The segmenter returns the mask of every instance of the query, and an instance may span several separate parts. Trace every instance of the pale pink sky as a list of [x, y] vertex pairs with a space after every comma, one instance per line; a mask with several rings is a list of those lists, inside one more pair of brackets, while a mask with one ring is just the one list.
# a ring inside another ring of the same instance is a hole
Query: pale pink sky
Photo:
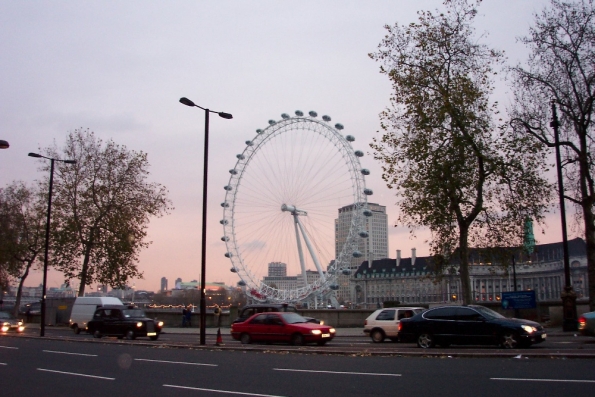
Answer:
[[[30, 182], [40, 177], [37, 163], [26, 154], [56, 142], [61, 146], [68, 131], [81, 127], [92, 129], [100, 138], [113, 140], [130, 148], [147, 152], [153, 180], [168, 187], [175, 209], [172, 214], [150, 222], [149, 237], [153, 244], [141, 254], [139, 266], [146, 278], [132, 281], [139, 289], [158, 290], [163, 276], [169, 279], [170, 289], [178, 276], [185, 281], [199, 279], [204, 113], [177, 103], [183, 95], [205, 107], [234, 114], [233, 121], [211, 116], [210, 130], [207, 279], [233, 285], [239, 280], [231, 271], [222, 241], [221, 208], [230, 169], [257, 128], [265, 128], [269, 119], [279, 120], [281, 113], [316, 110], [319, 115], [327, 114], [345, 126], [345, 132], [355, 136], [354, 148], [366, 152], [360, 163], [373, 172], [365, 181], [376, 193], [369, 200], [387, 206], [390, 226], [397, 217], [394, 194], [382, 182], [380, 166], [371, 158], [369, 144], [379, 129], [379, 114], [389, 103], [390, 83], [367, 54], [374, 51], [384, 35], [384, 24], [408, 24], [416, 19], [416, 10], [441, 7], [441, 0], [302, 1], [298, 2], [260, 1], [126, 1], [51, 1], [19, 2], [0, 0], [0, 70], [0, 138], [9, 141], [11, 148], [0, 153], [0, 187], [15, 179]], [[527, 52], [514, 39], [526, 33], [534, 11], [539, 11], [546, 1], [486, 0], [480, 8], [477, 30], [489, 32], [488, 43], [506, 51], [510, 63], [524, 60]], [[398, 248], [406, 258], [414, 247], [419, 257], [429, 254], [423, 231], [414, 239], [405, 228], [390, 228], [389, 248], [392, 258]], [[561, 241], [559, 216], [553, 213], [544, 236], [535, 231], [539, 243]], [[63, 280], [60, 273], [50, 271], [49, 286], [59, 286]], [[502, 84], [496, 94], [504, 106], [510, 97]], [[41, 271], [31, 273], [26, 285], [41, 283]]]

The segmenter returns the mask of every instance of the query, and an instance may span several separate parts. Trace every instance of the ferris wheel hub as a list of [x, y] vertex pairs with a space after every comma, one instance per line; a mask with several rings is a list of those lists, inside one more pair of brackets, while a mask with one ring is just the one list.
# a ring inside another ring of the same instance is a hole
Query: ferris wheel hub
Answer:
[[307, 211], [301, 210], [292, 205], [282, 204], [281, 209], [281, 211], [285, 212], [289, 212], [293, 215], [306, 215], [307, 217]]

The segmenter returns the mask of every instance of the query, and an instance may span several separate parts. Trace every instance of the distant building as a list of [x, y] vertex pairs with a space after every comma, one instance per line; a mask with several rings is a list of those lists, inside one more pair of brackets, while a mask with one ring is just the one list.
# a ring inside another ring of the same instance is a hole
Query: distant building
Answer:
[[285, 263], [279, 262], [272, 262], [268, 264], [268, 276], [271, 277], [283, 277], [287, 276], [287, 266]]
[[180, 289], [180, 284], [182, 283], [182, 279], [181, 278], [177, 278], [175, 281], [175, 287], [176, 289]]
[[166, 277], [162, 277], [161, 280], [161, 285], [160, 290], [162, 293], [168, 290], [168, 279]]
[[[364, 260], [351, 279], [354, 286], [355, 296], [353, 303], [363, 307], [374, 308], [386, 301], [398, 301], [402, 304], [426, 304], [462, 301], [460, 276], [456, 270], [452, 275], [447, 275], [438, 281], [433, 277], [434, 268], [430, 257], [417, 257], [414, 249], [410, 258], [401, 258], [401, 252], [397, 251], [397, 259], [382, 259], [373, 261], [371, 266]], [[559, 301], [564, 285], [564, 272], [562, 243], [535, 245], [535, 252], [528, 257], [516, 259], [516, 267], [517, 291], [535, 290], [537, 301]], [[485, 258], [481, 258], [479, 250], [471, 249], [470, 256], [470, 274], [472, 294], [477, 302], [500, 301], [502, 292], [515, 291], [512, 269], [505, 270]], [[569, 250], [572, 285], [578, 299], [588, 299], [588, 285], [586, 245], [581, 238], [569, 241]]]
[[[354, 289], [350, 282], [352, 275], [364, 260], [372, 261], [388, 257], [388, 218], [386, 212], [386, 207], [375, 203], [368, 203], [367, 207], [372, 212], [372, 216], [368, 217], [364, 217], [364, 228], [368, 233], [368, 238], [358, 238], [358, 245], [357, 250], [363, 254], [363, 257], [357, 258], [352, 258], [348, 269], [352, 274], [343, 274], [340, 268], [337, 276], [339, 289], [337, 291], [337, 298], [341, 301], [354, 301]], [[335, 221], [335, 257], [337, 257], [343, 248], [349, 234], [353, 212], [357, 207], [352, 204], [338, 209], [338, 217]]]

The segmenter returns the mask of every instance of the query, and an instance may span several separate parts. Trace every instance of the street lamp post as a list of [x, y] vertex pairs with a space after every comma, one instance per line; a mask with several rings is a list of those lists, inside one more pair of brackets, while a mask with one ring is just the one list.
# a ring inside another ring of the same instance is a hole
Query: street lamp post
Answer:
[[69, 164], [75, 164], [77, 160], [63, 160], [46, 157], [36, 153], [29, 153], [28, 156], [36, 158], [42, 158], [50, 160], [51, 164], [50, 171], [49, 189], [48, 200], [48, 206], [46, 224], [45, 247], [42, 290], [41, 313], [40, 335], [42, 338], [45, 334], [46, 304], [47, 275], [48, 265], [48, 254], [49, 248], [50, 226], [51, 210], [52, 198], [54, 165], [55, 160]]
[[215, 112], [197, 105], [187, 98], [183, 97], [179, 101], [186, 106], [197, 107], [205, 111], [205, 132], [204, 155], [203, 180], [203, 198], [202, 219], [201, 264], [201, 269], [200, 312], [200, 344], [205, 346], [206, 328], [206, 237], [207, 215], [207, 188], [208, 166], [208, 154], [209, 132], [209, 113], [216, 113], [221, 117], [225, 119], [230, 119], [234, 118], [231, 114], [222, 112]]
[[556, 157], [559, 196], [563, 244], [564, 267], [565, 283], [564, 291], [561, 296], [563, 308], [563, 331], [577, 331], [577, 326], [576, 295], [572, 287], [570, 276], [569, 254], [565, 212], [564, 195], [563, 179], [560, 149], [559, 133], [558, 128], [560, 124], [558, 120], [555, 103], [552, 101], [552, 120], [550, 125], [554, 130]]

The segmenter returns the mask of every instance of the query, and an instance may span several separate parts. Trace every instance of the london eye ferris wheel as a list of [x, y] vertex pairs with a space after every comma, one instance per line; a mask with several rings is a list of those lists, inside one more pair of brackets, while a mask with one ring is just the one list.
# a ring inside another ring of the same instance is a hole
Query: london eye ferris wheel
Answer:
[[[293, 117], [284, 113], [278, 121], [270, 119], [266, 128], [257, 130], [253, 139], [245, 142], [246, 146], [243, 152], [237, 155], [237, 162], [230, 172], [223, 206], [223, 240], [226, 245], [225, 255], [232, 263], [231, 271], [240, 276], [239, 284], [253, 300], [260, 301], [298, 303], [309, 299], [314, 296], [338, 289], [337, 274], [348, 274], [352, 258], [364, 255], [358, 249], [358, 239], [368, 238], [364, 217], [373, 215], [367, 208], [367, 196], [373, 192], [366, 188], [364, 177], [370, 171], [361, 167], [359, 159], [364, 153], [351, 147], [356, 138], [350, 135], [342, 136], [343, 124], [331, 124], [331, 117], [324, 115], [320, 121], [316, 112], [311, 111], [306, 115], [298, 110]], [[336, 235], [338, 209], [345, 206], [354, 206], [347, 223], [346, 239], [337, 240]], [[278, 264], [283, 271], [279, 274], [269, 274], [270, 264]]]

